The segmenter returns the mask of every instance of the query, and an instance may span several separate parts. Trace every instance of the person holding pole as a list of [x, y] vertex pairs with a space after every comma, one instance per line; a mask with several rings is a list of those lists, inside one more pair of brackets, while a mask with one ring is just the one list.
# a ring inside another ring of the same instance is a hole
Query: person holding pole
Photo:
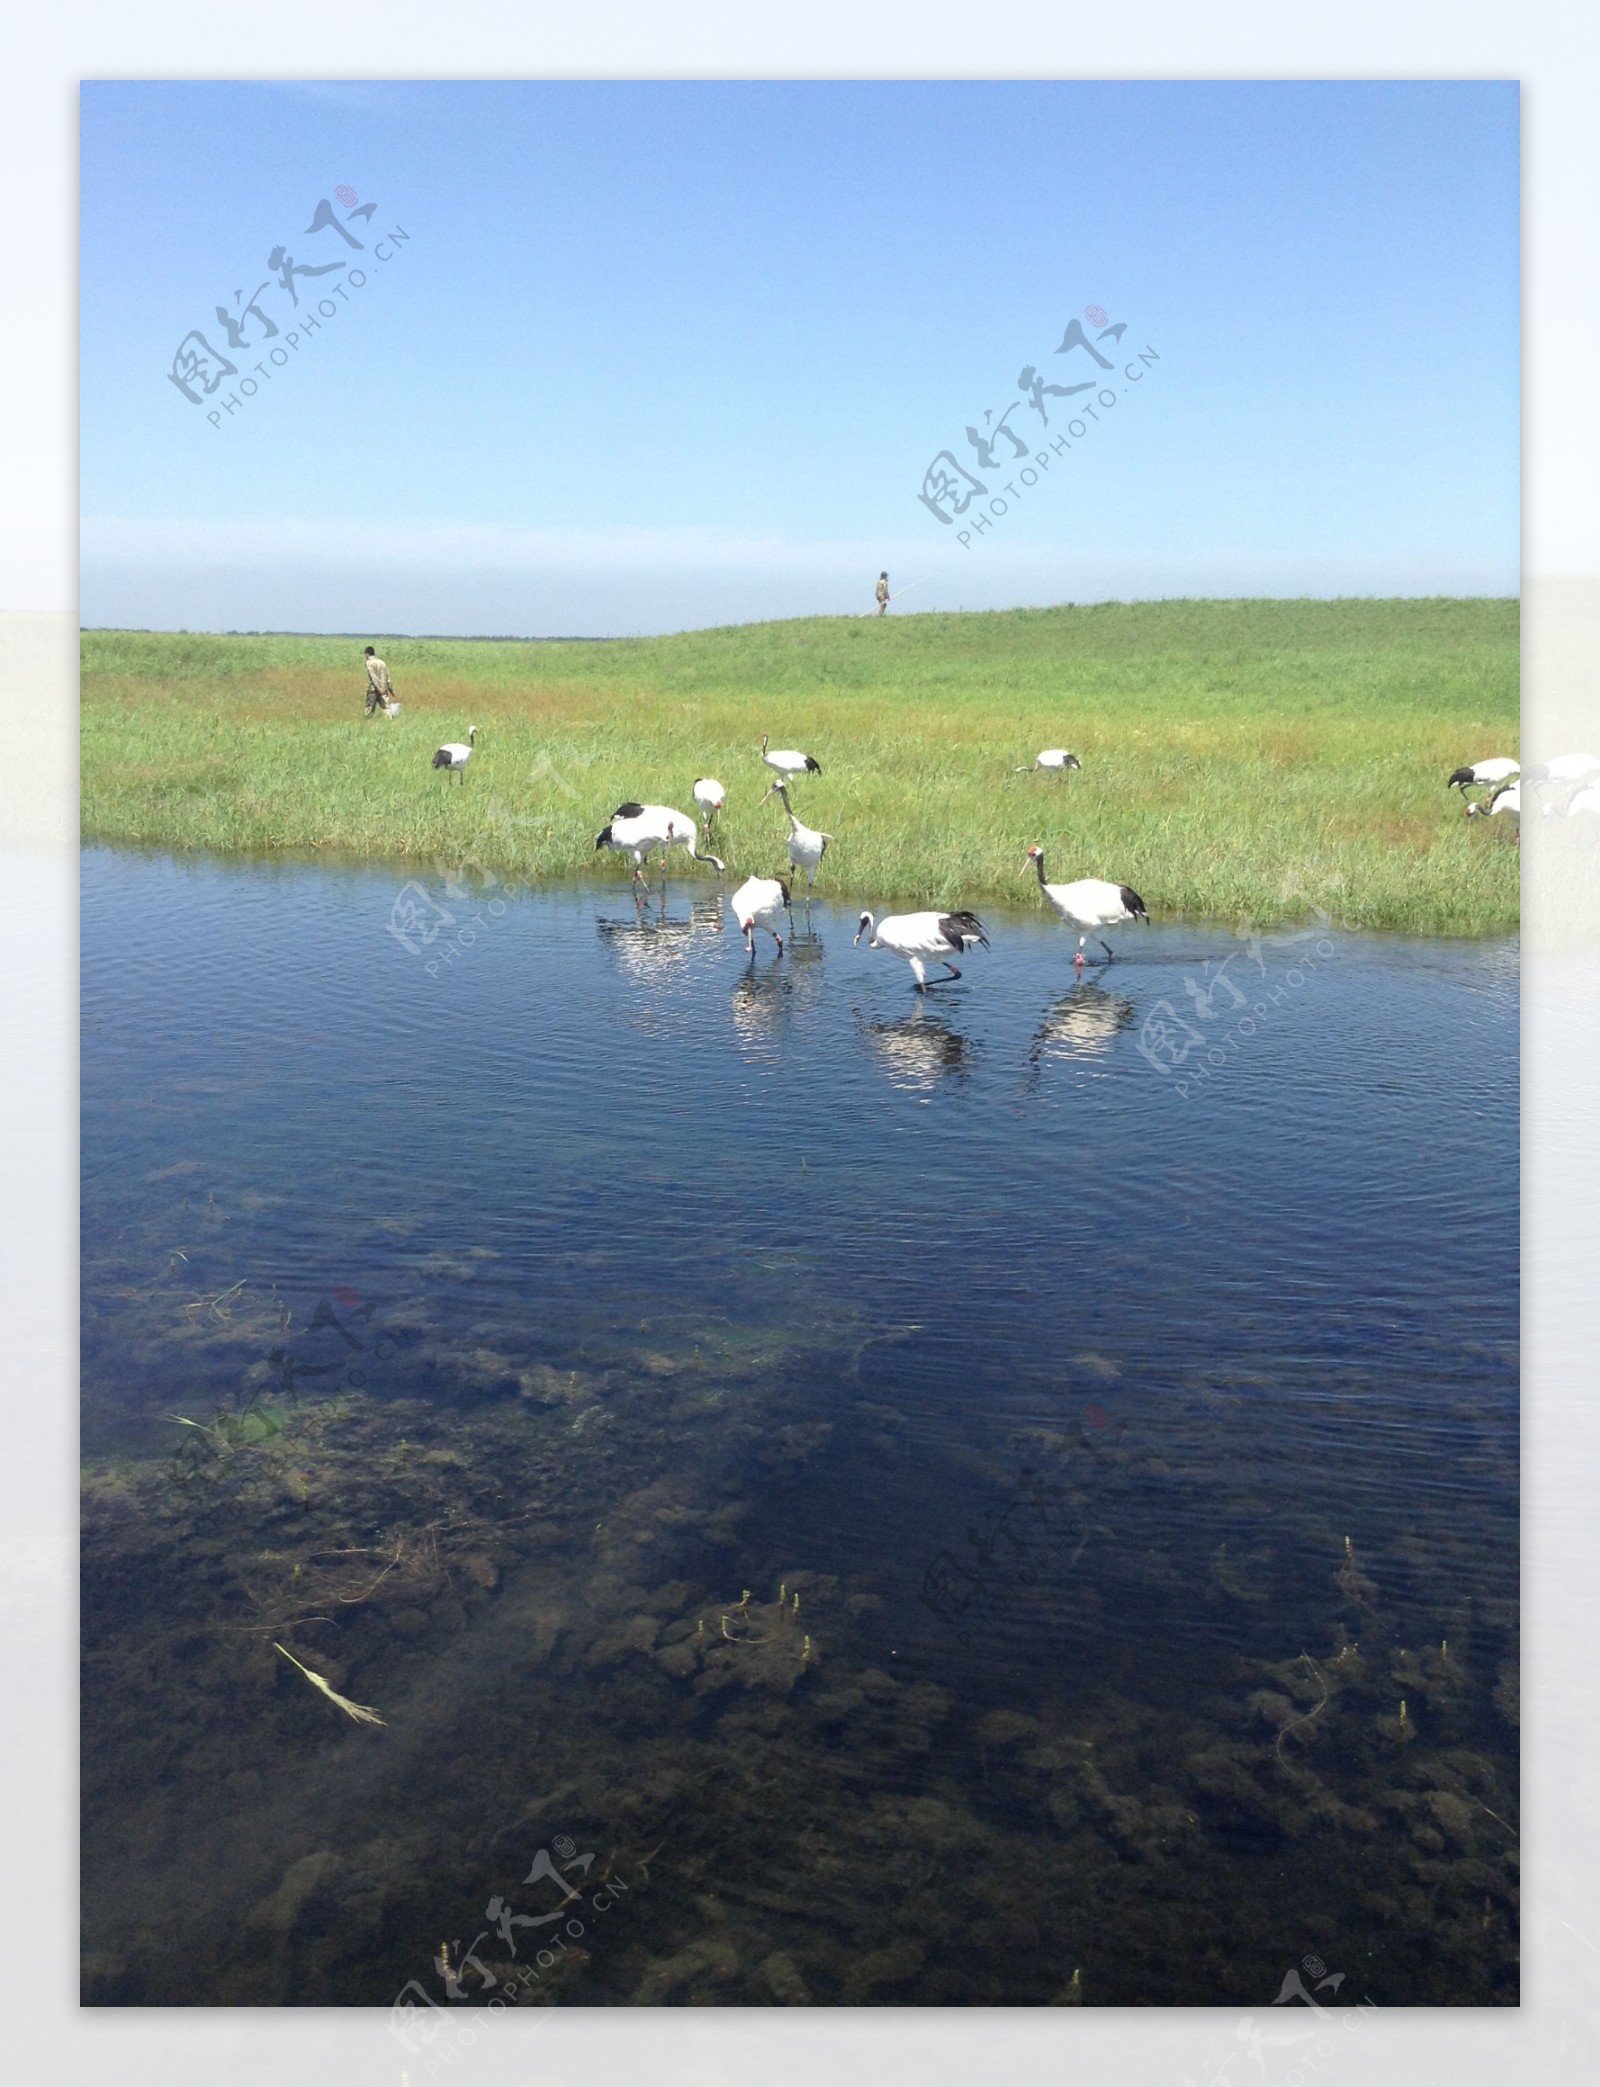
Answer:
[[886, 571], [880, 573], [876, 589], [877, 612], [880, 617], [886, 614], [890, 599], [889, 579]]

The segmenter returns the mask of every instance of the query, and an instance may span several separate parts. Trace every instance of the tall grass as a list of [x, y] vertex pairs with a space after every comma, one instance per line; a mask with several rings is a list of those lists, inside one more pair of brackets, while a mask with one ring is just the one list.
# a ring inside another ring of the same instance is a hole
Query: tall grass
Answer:
[[[782, 866], [786, 826], [756, 752], [762, 732], [815, 753], [823, 770], [793, 788], [799, 816], [835, 836], [817, 887], [857, 901], [949, 904], [1018, 896], [1027, 845], [1042, 842], [1052, 877], [1107, 876], [1138, 888], [1154, 915], [1275, 921], [1319, 904], [1346, 924], [1452, 934], [1506, 931], [1517, 921], [1519, 856], [1499, 822], [1468, 822], [1445, 777], [1461, 762], [1517, 751], [1518, 613], [1514, 601], [1185, 601], [987, 614], [804, 620], [615, 643], [515, 643], [374, 638], [401, 692], [400, 719], [363, 721], [361, 639], [90, 632], [83, 639], [83, 823], [86, 836], [137, 846], [479, 862], [510, 879], [591, 871], [594, 838], [616, 804], [632, 797], [690, 809], [695, 776], [718, 775], [730, 795], [715, 847], [738, 875]], [[430, 770], [431, 748], [479, 726], [478, 749], [463, 784]], [[1011, 774], [1050, 744], [1079, 753], [1080, 775]]]

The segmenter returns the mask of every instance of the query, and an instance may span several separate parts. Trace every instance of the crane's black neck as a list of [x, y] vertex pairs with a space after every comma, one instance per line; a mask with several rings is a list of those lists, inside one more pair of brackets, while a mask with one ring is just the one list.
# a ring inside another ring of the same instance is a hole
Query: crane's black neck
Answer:
[[1042, 851], [1034, 854], [1033, 860], [1040, 886], [1044, 888], [1046, 884], [1046, 877], [1044, 857]]

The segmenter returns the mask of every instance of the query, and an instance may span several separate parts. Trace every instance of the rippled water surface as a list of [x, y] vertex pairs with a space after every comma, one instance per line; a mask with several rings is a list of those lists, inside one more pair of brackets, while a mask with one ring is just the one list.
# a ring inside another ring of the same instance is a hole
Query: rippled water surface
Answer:
[[[1384, 2005], [1516, 2000], [1516, 949], [1356, 937], [1312, 925], [1251, 940], [1179, 924], [1119, 932], [1116, 963], [1073, 979], [1073, 940], [1027, 911], [987, 914], [992, 944], [922, 999], [901, 961], [851, 945], [855, 914], [820, 902], [751, 964], [709, 880], [637, 904], [623, 885], [511, 894], [479, 877], [383, 872], [194, 864], [90, 852], [84, 869], [85, 1997], [103, 2003], [402, 2004], [394, 2029], [421, 2052], [487, 1993], [531, 2003], [1267, 2003], [1308, 1953]], [[353, 1720], [284, 1655], [384, 1721]]]

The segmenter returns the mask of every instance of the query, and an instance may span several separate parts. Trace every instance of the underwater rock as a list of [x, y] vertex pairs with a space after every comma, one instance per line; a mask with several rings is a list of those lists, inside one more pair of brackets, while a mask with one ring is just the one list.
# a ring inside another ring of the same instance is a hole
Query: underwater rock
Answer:
[[1231, 1553], [1225, 1539], [1212, 1560], [1210, 1578], [1212, 1585], [1228, 1598], [1254, 1605], [1264, 1605], [1272, 1599], [1273, 1590], [1265, 1576], [1270, 1573], [1273, 1561], [1270, 1552], [1257, 1551], [1243, 1557]]
[[303, 1856], [289, 1865], [275, 1891], [256, 1905], [248, 1916], [250, 1924], [280, 1935], [287, 1935], [306, 1906], [329, 1876], [339, 1868], [339, 1857], [327, 1850]]
[[883, 1985], [901, 1983], [918, 1975], [926, 1959], [926, 1948], [922, 1943], [906, 1938], [870, 1952], [853, 1963], [846, 1980], [844, 1999], [846, 2004], [858, 2004]]
[[1517, 1661], [1508, 1659], [1497, 1669], [1497, 1681], [1493, 1693], [1493, 1701], [1503, 1717], [1515, 1727], [1520, 1724], [1520, 1671]]
[[808, 1461], [827, 1445], [834, 1431], [833, 1423], [826, 1421], [786, 1425], [754, 1444], [755, 1461], [768, 1468], [778, 1465], [798, 1465]]
[[1448, 1791], [1437, 1790], [1430, 1793], [1427, 1801], [1435, 1823], [1452, 1842], [1459, 1846], [1468, 1846], [1473, 1838], [1475, 1820], [1472, 1807], [1461, 1797]]
[[787, 1951], [777, 1950], [768, 1955], [757, 1968], [757, 1978], [763, 1982], [774, 1998], [781, 2005], [812, 2005], [812, 1995], [792, 1957]]
[[740, 1954], [731, 1942], [717, 1938], [697, 1940], [668, 1958], [653, 1960], [631, 1995], [632, 2005], [659, 2006], [688, 1987], [685, 1999], [692, 2005], [719, 1997], [713, 1989], [737, 1976]]
[[631, 1654], [651, 1652], [655, 1644], [661, 1627], [657, 1618], [641, 1614], [616, 1623], [595, 1639], [586, 1658], [586, 1665], [593, 1669], [617, 1665]]
[[[676, 1580], [659, 1587], [636, 1605], [641, 1609], [652, 1614], [679, 1617], [686, 1626], [690, 1620], [682, 1617], [682, 1612], [687, 1604], [694, 1600], [699, 1590], [695, 1582], [684, 1580]], [[670, 1637], [679, 1626], [674, 1625], [663, 1635]]]
[[976, 1734], [981, 1744], [987, 1747], [1003, 1747], [1036, 1734], [1040, 1728], [1037, 1720], [1025, 1714], [1010, 1710], [1000, 1709], [987, 1714], [977, 1723]]
[[1263, 1720], [1271, 1727], [1279, 1730], [1297, 1722], [1301, 1714], [1295, 1704], [1287, 1697], [1272, 1691], [1263, 1690], [1254, 1693], [1246, 1700], [1246, 1707], [1253, 1717]]

